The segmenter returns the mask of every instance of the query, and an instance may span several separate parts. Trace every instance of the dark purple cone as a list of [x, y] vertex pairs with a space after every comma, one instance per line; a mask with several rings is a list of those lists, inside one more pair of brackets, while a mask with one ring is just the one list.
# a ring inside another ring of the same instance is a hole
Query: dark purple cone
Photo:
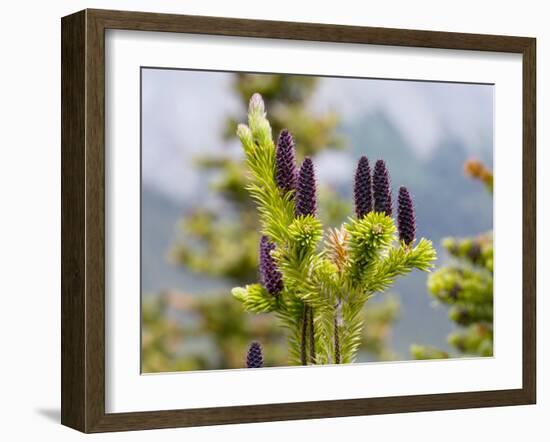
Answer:
[[259, 262], [260, 282], [271, 295], [276, 296], [282, 291], [283, 287], [282, 275], [279, 271], [270, 252], [275, 249], [275, 244], [269, 241], [269, 240], [266, 236], [262, 236], [260, 241]]
[[262, 350], [261, 345], [257, 342], [252, 342], [249, 347], [247, 354], [246, 363], [247, 368], [263, 368], [263, 361]]
[[296, 185], [296, 166], [294, 141], [291, 135], [287, 129], [281, 131], [278, 139], [276, 151], [276, 182], [278, 187], [285, 192], [287, 192], [295, 189]]
[[354, 197], [356, 214], [358, 219], [362, 218], [372, 211], [372, 183], [371, 172], [369, 162], [366, 156], [362, 156], [359, 161], [357, 166], [354, 185]]
[[299, 170], [297, 182], [295, 215], [297, 216], [316, 215], [316, 183], [313, 163], [310, 157], [306, 157], [303, 162]]
[[383, 212], [388, 216], [392, 216], [392, 208], [391, 189], [390, 178], [384, 160], [378, 160], [375, 165], [372, 182], [373, 184], [374, 208], [374, 212]]
[[398, 224], [399, 238], [407, 245], [411, 244], [415, 239], [416, 225], [413, 203], [407, 188], [403, 186], [399, 188], [398, 199], [398, 213], [397, 218]]

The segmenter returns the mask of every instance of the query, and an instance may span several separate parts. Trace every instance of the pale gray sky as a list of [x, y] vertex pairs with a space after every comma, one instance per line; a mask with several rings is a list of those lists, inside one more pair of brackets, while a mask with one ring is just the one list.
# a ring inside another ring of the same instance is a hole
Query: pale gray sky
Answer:
[[[143, 125], [142, 168], [144, 183], [172, 197], [180, 199], [192, 196], [196, 187], [198, 177], [191, 160], [200, 153], [220, 151], [239, 155], [240, 149], [228, 149], [220, 137], [227, 116], [240, 108], [240, 103], [231, 91], [231, 73], [176, 70], [144, 69], [142, 88], [142, 121]], [[446, 137], [458, 138], [473, 152], [487, 147], [487, 139], [492, 139], [493, 115], [493, 86], [483, 85], [368, 79], [322, 78], [311, 103], [312, 111], [336, 110], [346, 123], [373, 111], [383, 111], [419, 156], [429, 155], [433, 148]], [[326, 162], [332, 171], [349, 167], [346, 155], [333, 155]], [[321, 176], [324, 168], [321, 157], [319, 167]]]

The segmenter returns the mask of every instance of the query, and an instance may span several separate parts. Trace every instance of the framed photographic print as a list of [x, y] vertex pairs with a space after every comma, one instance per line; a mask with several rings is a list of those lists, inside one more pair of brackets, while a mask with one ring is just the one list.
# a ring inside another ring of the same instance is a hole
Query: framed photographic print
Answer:
[[536, 261], [535, 42], [533, 38], [97, 10], [87, 10], [62, 18], [62, 423], [84, 432], [97, 432], [529, 404], [536, 403], [535, 299]]

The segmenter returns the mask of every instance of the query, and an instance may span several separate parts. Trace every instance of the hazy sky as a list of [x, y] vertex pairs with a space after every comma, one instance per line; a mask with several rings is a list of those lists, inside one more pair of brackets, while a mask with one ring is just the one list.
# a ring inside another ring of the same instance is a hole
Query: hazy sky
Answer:
[[[230, 88], [231, 74], [226, 73], [176, 70], [144, 69], [143, 74], [142, 93], [143, 143], [142, 148], [143, 162], [142, 167], [144, 184], [152, 186], [170, 196], [180, 199], [188, 197], [194, 190], [197, 177], [192, 161], [199, 153], [225, 150], [227, 146], [220, 139], [226, 116], [240, 110], [240, 104]], [[321, 112], [329, 109], [339, 112], [342, 121], [349, 122], [370, 112], [383, 110], [418, 155], [425, 156], [445, 137], [454, 137], [462, 141], [474, 152], [482, 148], [487, 148], [487, 139], [492, 137], [493, 117], [493, 87], [486, 85], [458, 84], [408, 81], [336, 78], [322, 78], [311, 103], [312, 112]], [[330, 166], [334, 171], [339, 165], [331, 158]], [[240, 149], [227, 149], [226, 153], [239, 154]], [[340, 157], [341, 167], [347, 167], [345, 157]], [[319, 163], [320, 175], [323, 175], [323, 165]]]

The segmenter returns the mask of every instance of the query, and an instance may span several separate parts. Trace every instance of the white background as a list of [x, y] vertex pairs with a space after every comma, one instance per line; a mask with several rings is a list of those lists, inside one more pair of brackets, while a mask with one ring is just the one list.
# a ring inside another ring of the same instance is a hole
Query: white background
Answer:
[[370, 3], [344, 0], [324, 4], [281, 0], [277, 2], [213, 1], [206, 0], [182, 1], [70, 1], [31, 2], [23, 0], [3, 5], [1, 30], [2, 66], [0, 73], [1, 139], [0, 182], [2, 209], [0, 220], [0, 264], [2, 279], [0, 334], [2, 341], [0, 361], [1, 422], [0, 431], [3, 440], [80, 440], [86, 437], [59, 425], [60, 355], [59, 345], [60, 273], [60, 40], [59, 17], [85, 7], [121, 9], [378, 26], [536, 36], [538, 40], [538, 79], [539, 263], [538, 348], [539, 360], [538, 405], [532, 406], [274, 423], [89, 436], [96, 440], [247, 440], [278, 441], [282, 438], [328, 440], [345, 437], [364, 439], [446, 441], [522, 439], [532, 441], [547, 440], [549, 431], [546, 419], [550, 412], [550, 388], [545, 374], [549, 371], [550, 347], [548, 343], [550, 329], [541, 312], [549, 311], [549, 301], [542, 295], [549, 292], [549, 279], [542, 271], [548, 259], [549, 236], [541, 227], [549, 222], [548, 198], [544, 203], [542, 189], [550, 186], [550, 179], [540, 173], [550, 166], [550, 160], [543, 147], [550, 142], [550, 131], [542, 122], [550, 120], [549, 85], [542, 79], [550, 77], [550, 32], [545, 2], [535, 1], [510, 2], [498, 1], [474, 2], [402, 1]]

